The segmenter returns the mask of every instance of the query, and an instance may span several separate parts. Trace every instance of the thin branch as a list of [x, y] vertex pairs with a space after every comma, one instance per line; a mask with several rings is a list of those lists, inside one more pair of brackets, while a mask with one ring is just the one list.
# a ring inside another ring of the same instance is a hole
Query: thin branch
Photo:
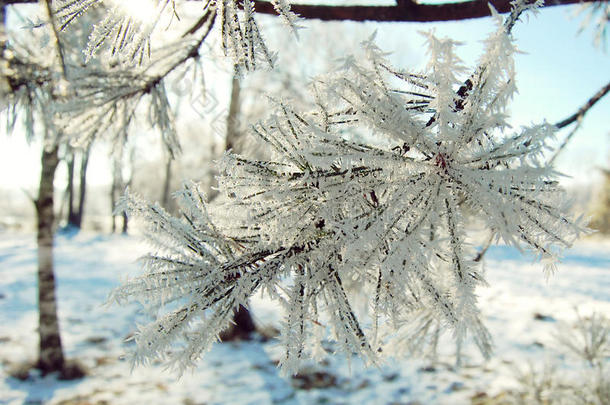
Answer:
[[[207, 11], [195, 25], [188, 31], [183, 35], [183, 37], [196, 32], [204, 26], [208, 24], [205, 28], [205, 32], [203, 34], [194, 46], [190, 50], [185, 56], [176, 62], [171, 66], [163, 73], [162, 77], [165, 77], [179, 66], [191, 59], [199, 57], [199, 50], [200, 48], [211, 31], [214, 25], [216, 18], [216, 14], [214, 9]], [[200, 20], [202, 22], [200, 25]]]
[[31, 201], [35, 208], [37, 205], [37, 200], [35, 196], [29, 191], [25, 188], [21, 188], [21, 190], [25, 195], [28, 199], [30, 201]]
[[[440, 4], [419, 4], [410, 0], [399, 0], [397, 5], [391, 6], [344, 6], [293, 4], [290, 10], [305, 19], [316, 19], [326, 21], [346, 21], [415, 22], [455, 21], [467, 19], [487, 17], [491, 15], [488, 4], [492, 5], [500, 13], [509, 12], [512, 8], [510, 0], [492, 0], [488, 1], [473, 0], [465, 2], [452, 2]], [[544, 3], [542, 7], [548, 7], [575, 4], [599, 2], [601, 0], [549, 0]], [[274, 15], [278, 14], [271, 2], [255, 0], [255, 9], [257, 13]], [[36, 4], [37, 0], [4, 0], [4, 5], [32, 3]]]
[[207, 22], [208, 18], [210, 4], [210, 0], [206, 0], [207, 2], [204, 8], [205, 12], [199, 20], [188, 30], [182, 35], [183, 38], [187, 36], [195, 33]]
[[495, 236], [495, 232], [492, 232], [480, 251], [477, 254], [473, 260], [473, 262], [479, 262], [481, 261], [491, 245], [493, 241]]
[[55, 40], [55, 44], [59, 59], [62, 75], [65, 80], [66, 78], [66, 71], [65, 58], [58, 31], [51, 5], [51, 0], [45, 0], [45, 5], [49, 20]]
[[582, 116], [578, 119], [577, 120], [577, 124], [568, 135], [557, 149], [554, 154], [548, 162], [548, 165], [552, 165], [558, 156], [565, 148], [568, 143], [572, 138], [576, 132], [580, 129], [582, 122]]
[[577, 124], [567, 136], [555, 152], [548, 162], [549, 165], [553, 164], [556, 159], [576, 133], [580, 128], [584, 117], [589, 110], [610, 91], [610, 82], [609, 82], [596, 93], [575, 113], [567, 118], [555, 124], [556, 129], [561, 129], [570, 125], [575, 122], [577, 122]]
[[555, 124], [555, 126], [559, 129], [563, 128], [569, 125], [578, 120], [581, 120], [588, 111], [601, 99], [610, 91], [610, 82], [609, 82], [603, 87], [592, 97], [575, 113], [569, 117]]

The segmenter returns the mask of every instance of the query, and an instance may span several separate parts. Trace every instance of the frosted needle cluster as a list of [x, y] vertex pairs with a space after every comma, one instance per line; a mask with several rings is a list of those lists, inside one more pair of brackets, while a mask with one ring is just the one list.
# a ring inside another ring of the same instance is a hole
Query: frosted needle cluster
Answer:
[[[285, 350], [280, 364], [286, 373], [297, 372], [300, 362], [319, 353], [320, 340], [329, 339], [350, 356], [354, 352], [372, 364], [397, 352], [392, 335], [406, 325], [417, 328], [423, 315], [436, 321], [441, 329], [452, 332], [458, 345], [471, 338], [487, 356], [492, 346], [477, 304], [476, 287], [486, 283], [471, 246], [466, 241], [468, 223], [479, 222], [492, 232], [495, 240], [533, 253], [552, 265], [561, 249], [568, 247], [585, 229], [582, 220], [566, 217], [563, 194], [552, 168], [544, 164], [543, 153], [554, 132], [554, 126], [544, 123], [514, 131], [507, 123], [507, 106], [516, 90], [513, 60], [515, 48], [510, 31], [522, 12], [531, 7], [519, 2], [505, 19], [494, 13], [498, 29], [486, 40], [484, 53], [472, 71], [456, 55], [456, 43], [427, 34], [430, 61], [424, 73], [411, 73], [393, 68], [372, 39], [364, 44], [365, 59], [348, 58], [334, 74], [319, 79], [311, 86], [318, 107], [301, 113], [287, 103], [277, 101], [274, 114], [251, 130], [274, 150], [274, 158], [262, 161], [227, 153], [220, 162], [219, 187], [223, 201], [209, 205], [196, 185], [187, 185], [178, 195], [183, 210], [180, 218], [170, 216], [160, 208], [128, 195], [123, 202], [124, 209], [144, 219], [147, 235], [157, 250], [143, 259], [145, 274], [120, 286], [111, 296], [118, 301], [135, 299], [160, 309], [158, 319], [141, 328], [137, 336], [137, 362], [161, 356], [181, 368], [195, 362], [229, 324], [234, 310], [259, 291], [276, 300], [285, 310], [280, 340]], [[356, 311], [363, 297], [368, 311]]]

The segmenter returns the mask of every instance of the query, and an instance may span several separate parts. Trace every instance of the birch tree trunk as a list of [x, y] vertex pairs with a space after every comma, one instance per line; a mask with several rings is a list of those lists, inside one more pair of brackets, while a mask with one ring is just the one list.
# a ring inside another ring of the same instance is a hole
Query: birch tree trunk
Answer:
[[39, 321], [39, 356], [37, 365], [44, 375], [56, 371], [64, 371], [64, 356], [62, 347], [57, 313], [56, 290], [53, 262], [54, 226], [54, 179], [57, 166], [59, 162], [57, 146], [53, 146], [50, 150], [43, 149], [41, 161], [42, 168], [38, 196], [36, 201], [37, 221], [38, 267], [38, 299]]

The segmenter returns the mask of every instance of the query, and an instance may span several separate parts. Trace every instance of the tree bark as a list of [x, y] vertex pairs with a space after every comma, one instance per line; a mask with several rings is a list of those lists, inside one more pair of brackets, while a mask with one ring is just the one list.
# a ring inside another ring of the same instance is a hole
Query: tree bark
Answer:
[[[359, 5], [299, 4], [291, 1], [291, 10], [304, 19], [316, 19], [324, 21], [367, 21], [400, 22], [423, 22], [456, 21], [477, 18], [490, 17], [491, 13], [488, 4], [492, 5], [498, 12], [502, 13], [510, 11], [512, 7], [511, 0], [492, 0], [488, 1], [474, 0], [459, 2], [453, 1], [437, 4], [429, 4], [421, 3], [411, 0], [397, 0], [396, 5], [377, 6]], [[256, 1], [254, 7], [257, 13], [277, 15], [274, 5], [268, 1]], [[559, 6], [563, 5], [594, 2], [599, 0], [550, 0], [544, 2], [543, 7]]]
[[[299, 4], [293, 1], [290, 9], [304, 19], [317, 19], [325, 21], [375, 21], [398, 22], [421, 22], [454, 21], [475, 18], [489, 17], [491, 13], [487, 4], [491, 4], [500, 12], [505, 12], [511, 9], [511, 0], [493, 0], [489, 1], [473, 0], [461, 2], [451, 1], [439, 4], [421, 4], [414, 1], [404, 0], [397, 0], [396, 5], [378, 6], [359, 5], [347, 6], [342, 6], [323, 4]], [[255, 0], [255, 9], [257, 13], [274, 15], [278, 14], [273, 4], [269, 1]], [[608, 0], [550, 0], [543, 3], [542, 7], [548, 7], [584, 3], [590, 3]], [[35, 3], [39, 0], [4, 0], [6, 5], [15, 4]], [[204, 1], [202, 0], [190, 0], [194, 1]]]
[[64, 356], [61, 341], [59, 323], [57, 314], [56, 289], [53, 262], [54, 227], [54, 179], [57, 166], [59, 162], [57, 145], [49, 150], [43, 149], [41, 161], [42, 166], [38, 196], [36, 201], [37, 223], [38, 263], [38, 299], [39, 321], [39, 358], [36, 366], [45, 374], [64, 370]]

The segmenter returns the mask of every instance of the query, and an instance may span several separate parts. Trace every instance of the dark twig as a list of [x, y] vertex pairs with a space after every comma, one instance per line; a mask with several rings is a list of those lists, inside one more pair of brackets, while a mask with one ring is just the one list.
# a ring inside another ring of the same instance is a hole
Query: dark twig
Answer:
[[577, 122], [577, 124], [568, 135], [557, 149], [551, 158], [548, 163], [551, 164], [555, 161], [558, 156], [565, 148], [568, 143], [581, 126], [582, 121], [587, 112], [610, 91], [610, 82], [609, 82], [592, 96], [577, 112], [565, 119], [555, 124], [556, 129], [561, 129], [570, 125], [575, 122]]
[[603, 87], [592, 97], [575, 113], [569, 117], [555, 124], [555, 125], [559, 130], [569, 125], [578, 120], [582, 119], [587, 112], [601, 99], [610, 91], [610, 82], [609, 82]]
[[492, 232], [489, 237], [485, 244], [484, 244], [482, 248], [477, 254], [473, 260], [473, 262], [479, 262], [481, 261], [491, 245], [495, 236], [495, 232]]
[[577, 121], [577, 125], [575, 126], [557, 149], [551, 158], [548, 162], [549, 165], [552, 165], [558, 156], [565, 148], [568, 143], [572, 138], [576, 132], [580, 129], [582, 123], [582, 119], [578, 119]]

